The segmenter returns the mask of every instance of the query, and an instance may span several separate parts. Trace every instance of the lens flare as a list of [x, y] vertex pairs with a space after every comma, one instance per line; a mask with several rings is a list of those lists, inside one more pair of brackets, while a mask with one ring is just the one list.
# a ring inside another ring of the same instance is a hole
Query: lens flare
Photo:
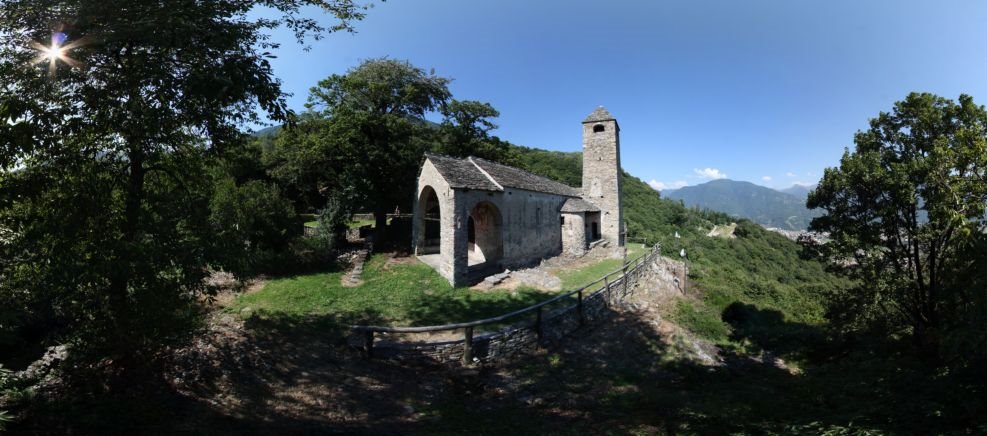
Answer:
[[53, 76], [56, 73], [59, 61], [75, 68], [79, 63], [67, 55], [68, 51], [79, 45], [78, 41], [66, 44], [68, 38], [66, 34], [61, 32], [54, 32], [51, 37], [51, 43], [47, 46], [37, 42], [32, 43], [34, 48], [39, 52], [33, 63], [38, 63], [47, 62], [49, 75]]

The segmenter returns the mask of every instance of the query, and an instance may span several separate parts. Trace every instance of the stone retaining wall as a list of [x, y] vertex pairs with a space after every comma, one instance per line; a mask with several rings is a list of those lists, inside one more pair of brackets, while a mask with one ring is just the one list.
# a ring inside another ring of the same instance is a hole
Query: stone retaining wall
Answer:
[[[562, 307], [543, 311], [540, 327], [535, 320], [537, 315], [533, 312], [522, 316], [519, 322], [494, 332], [478, 332], [472, 339], [472, 354], [474, 362], [492, 362], [509, 360], [523, 353], [532, 351], [541, 345], [550, 345], [564, 340], [572, 333], [583, 328], [590, 328], [612, 314], [612, 308], [644, 288], [641, 278], [648, 272], [656, 272], [659, 268], [660, 250], [654, 250], [640, 264], [612, 281], [605, 288], [602, 284], [583, 298], [581, 315], [575, 296]], [[406, 360], [424, 360], [445, 363], [460, 363], [463, 357], [465, 337], [462, 329], [450, 332], [463, 339], [434, 342], [403, 342], [384, 339], [376, 342], [373, 347], [373, 357], [378, 358], [388, 358]], [[355, 347], [364, 347], [362, 334], [351, 337], [350, 343]]]

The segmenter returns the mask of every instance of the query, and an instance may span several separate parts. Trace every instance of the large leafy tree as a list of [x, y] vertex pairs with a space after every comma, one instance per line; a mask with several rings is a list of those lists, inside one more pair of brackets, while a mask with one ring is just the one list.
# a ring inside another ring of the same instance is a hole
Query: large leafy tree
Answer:
[[507, 164], [517, 164], [517, 158], [509, 144], [495, 136], [491, 136], [490, 132], [498, 127], [490, 120], [500, 116], [499, 112], [488, 103], [476, 101], [463, 101], [452, 99], [442, 110], [444, 119], [439, 128], [439, 135], [435, 151], [452, 156], [476, 156], [494, 160]]
[[409, 181], [414, 180], [423, 151], [427, 150], [430, 125], [425, 120], [426, 114], [441, 108], [451, 96], [448, 86], [449, 80], [414, 66], [408, 62], [385, 58], [367, 60], [343, 75], [333, 75], [321, 81], [311, 89], [308, 106], [326, 119], [326, 140], [346, 161], [346, 179], [351, 180], [374, 212], [377, 229], [383, 229], [386, 223], [386, 214], [394, 210], [395, 206], [407, 206], [410, 201]]
[[[471, 155], [512, 163], [514, 158], [509, 144], [490, 134], [497, 126], [490, 120], [500, 115], [489, 103], [453, 100], [448, 87], [450, 79], [428, 72], [405, 61], [385, 58], [368, 59], [345, 73], [330, 76], [311, 89], [307, 106], [310, 110], [297, 125], [280, 133], [268, 158], [270, 173], [307, 207], [317, 210], [331, 199], [348, 213], [359, 207], [367, 207], [373, 211], [378, 229], [384, 229], [387, 215], [396, 208], [409, 210], [414, 194], [414, 183], [424, 151], [429, 151], [464, 157]], [[442, 123], [431, 122], [426, 117], [431, 114], [442, 114]]]
[[[126, 357], [157, 339], [194, 294], [202, 289], [203, 273], [217, 253], [209, 231], [209, 183], [202, 165], [216, 153], [244, 144], [238, 127], [256, 118], [254, 108], [259, 107], [276, 120], [287, 121], [291, 115], [268, 60], [277, 45], [269, 40], [266, 31], [286, 24], [300, 40], [347, 28], [362, 15], [362, 7], [349, 0], [214, 0], [210, 1], [76, 0], [11, 0], [0, 5], [0, 168], [8, 173], [0, 182], [0, 226], [7, 235], [0, 245], [0, 298], [35, 317], [42, 316], [72, 333], [79, 348]], [[329, 28], [298, 14], [307, 6], [319, 7], [339, 19]], [[265, 6], [274, 18], [253, 18], [251, 10]]]
[[[450, 80], [400, 60], [378, 58], [366, 60], [343, 75], [330, 76], [313, 87], [307, 105], [311, 111], [295, 126], [280, 133], [268, 158], [270, 173], [298, 198], [303, 206], [316, 209], [331, 197], [349, 211], [356, 207], [368, 207], [374, 212], [377, 229], [384, 229], [386, 214], [397, 208], [410, 209], [414, 183], [424, 151], [429, 151], [464, 157], [470, 155], [511, 162], [512, 156], [509, 144], [489, 134], [497, 126], [490, 120], [500, 115], [489, 103], [453, 100], [448, 87]], [[431, 114], [442, 114], [442, 121], [436, 124], [425, 118]]]
[[[886, 112], [871, 120], [869, 129], [855, 134], [855, 150], [845, 152], [838, 168], [827, 169], [819, 186], [808, 197], [809, 208], [822, 208], [826, 214], [813, 220], [811, 230], [830, 232], [832, 240], [821, 248], [837, 268], [859, 279], [859, 286], [841, 297], [832, 314], [840, 325], [851, 327], [880, 326], [894, 332], [911, 334], [927, 351], [938, 351], [944, 337], [964, 337], [960, 332], [976, 331], [975, 324], [982, 328], [985, 298], [983, 260], [984, 256], [985, 206], [987, 202], [987, 111], [964, 94], [957, 102], [930, 94], [913, 93]], [[968, 344], [982, 343], [985, 335], [981, 333], [966, 337]]]

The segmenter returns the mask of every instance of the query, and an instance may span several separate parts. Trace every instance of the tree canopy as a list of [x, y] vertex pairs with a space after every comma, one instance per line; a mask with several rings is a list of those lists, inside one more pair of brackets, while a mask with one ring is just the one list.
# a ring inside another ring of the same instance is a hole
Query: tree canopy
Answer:
[[[448, 86], [451, 80], [403, 61], [386, 58], [367, 59], [342, 75], [332, 75], [313, 87], [307, 103], [310, 112], [303, 115], [299, 123], [281, 132], [269, 157], [270, 172], [307, 207], [320, 208], [330, 198], [337, 198], [349, 204], [349, 209], [364, 208], [374, 212], [379, 230], [384, 228], [387, 214], [395, 209], [410, 210], [415, 180], [424, 152], [437, 152], [457, 156], [475, 155], [503, 161], [509, 157], [509, 145], [488, 133], [496, 127], [491, 120], [500, 114], [488, 103], [454, 100]], [[441, 123], [430, 121], [427, 116], [442, 115]]]
[[[987, 200], [987, 111], [965, 94], [955, 101], [925, 93], [912, 93], [889, 113], [882, 112], [870, 122], [870, 128], [854, 135], [855, 150], [845, 152], [838, 167], [827, 169], [817, 189], [809, 195], [808, 206], [822, 208], [826, 214], [813, 220], [811, 230], [831, 233], [831, 241], [820, 248], [836, 268], [858, 279], [860, 286], [841, 296], [831, 315], [847, 328], [878, 327], [890, 333], [909, 333], [928, 350], [938, 349], [946, 332], [952, 338], [964, 338], [961, 332], [982, 327], [985, 296], [983, 271], [985, 219]], [[982, 333], [976, 345], [982, 348]]]
[[[21, 323], [40, 318], [64, 327], [60, 332], [81, 349], [126, 356], [159, 338], [194, 294], [202, 290], [206, 267], [218, 258], [209, 217], [210, 181], [203, 165], [223, 151], [243, 147], [242, 124], [257, 119], [256, 106], [276, 120], [287, 121], [292, 115], [268, 61], [277, 45], [269, 40], [267, 31], [285, 25], [301, 40], [339, 30], [351, 30], [352, 21], [363, 17], [363, 7], [350, 0], [231, 0], [170, 2], [117, 0], [11, 0], [0, 5], [0, 169], [12, 171], [0, 181], [0, 224], [11, 236], [0, 243], [0, 299], [19, 309]], [[298, 14], [306, 7], [317, 7], [338, 18], [329, 28]], [[257, 6], [277, 13], [277, 18], [256, 18], [249, 14]]]

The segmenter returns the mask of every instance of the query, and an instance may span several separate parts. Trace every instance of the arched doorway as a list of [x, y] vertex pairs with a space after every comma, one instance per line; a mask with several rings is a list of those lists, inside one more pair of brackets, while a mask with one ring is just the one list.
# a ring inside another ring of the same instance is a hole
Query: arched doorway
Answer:
[[440, 252], [441, 240], [441, 218], [440, 207], [438, 197], [434, 189], [429, 186], [425, 186], [422, 190], [418, 203], [419, 213], [418, 222], [416, 223], [417, 231], [416, 251], [418, 255], [436, 254]]
[[468, 229], [469, 250], [468, 257], [470, 266], [477, 265], [496, 266], [503, 255], [503, 238], [502, 217], [498, 208], [492, 203], [484, 201], [479, 203], [471, 210], [467, 221]]

